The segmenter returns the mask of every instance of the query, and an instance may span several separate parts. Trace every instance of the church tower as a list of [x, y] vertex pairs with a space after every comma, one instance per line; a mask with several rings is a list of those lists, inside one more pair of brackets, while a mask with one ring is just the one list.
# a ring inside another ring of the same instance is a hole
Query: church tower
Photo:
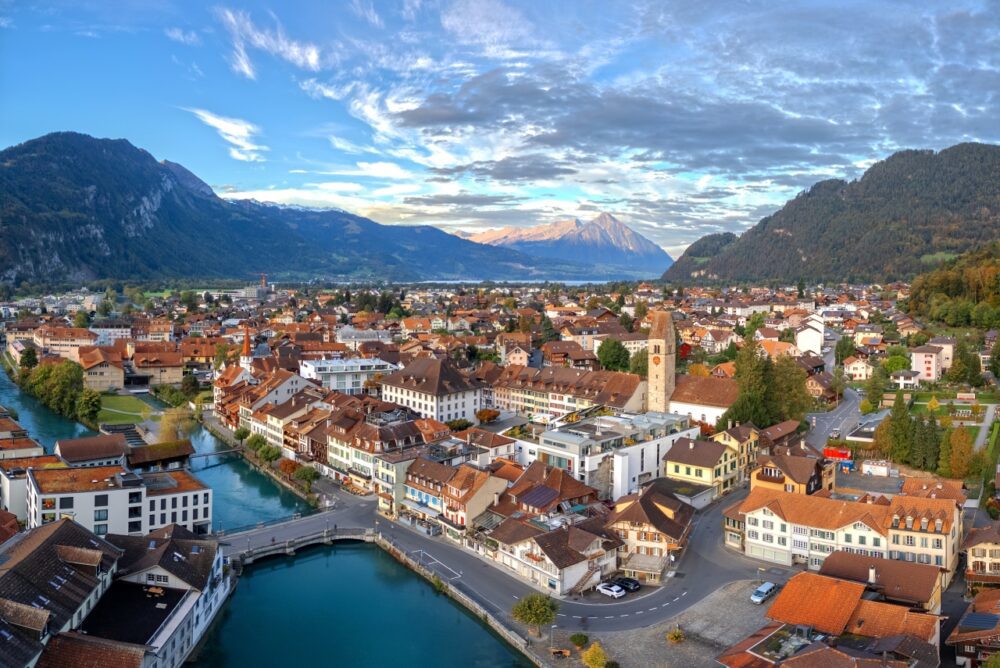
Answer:
[[245, 323], [244, 328], [244, 334], [242, 350], [240, 361], [240, 366], [247, 371], [251, 371], [253, 358], [252, 354], [251, 337], [249, 325]]
[[663, 311], [651, 312], [652, 324], [648, 339], [648, 374], [647, 411], [668, 412], [669, 401], [674, 391], [676, 382], [675, 373], [676, 334], [671, 313]]

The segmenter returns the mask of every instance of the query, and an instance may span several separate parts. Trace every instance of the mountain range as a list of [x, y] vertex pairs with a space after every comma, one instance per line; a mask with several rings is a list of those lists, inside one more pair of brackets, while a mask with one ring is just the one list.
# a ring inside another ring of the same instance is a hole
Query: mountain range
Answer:
[[827, 180], [817, 183], [737, 238], [731, 234], [712, 234], [691, 245], [662, 278], [674, 282], [737, 281], [882, 281], [909, 278], [956, 255], [1000, 238], [1000, 146], [965, 142], [938, 152], [926, 150], [903, 150], [873, 165], [857, 181]]
[[660, 274], [674, 262], [669, 254], [660, 247], [607, 213], [602, 213], [591, 221], [584, 223], [577, 219], [570, 219], [529, 227], [507, 227], [497, 230], [490, 230], [466, 237], [478, 243], [513, 249], [529, 255], [557, 260], [583, 262], [592, 265], [620, 269], [638, 277]]
[[609, 280], [635, 276], [633, 272], [606, 266], [591, 266], [588, 259], [564, 260], [537, 256], [462, 239], [431, 226], [388, 226], [339, 210], [316, 210], [221, 199], [206, 183], [179, 164], [159, 160], [125, 140], [99, 139], [76, 133], [60, 131], [0, 151], [0, 281], [45, 283], [74, 282], [103, 278], [145, 280], [180, 278], [242, 277], [261, 271], [287, 279], [335, 278], [397, 280]]

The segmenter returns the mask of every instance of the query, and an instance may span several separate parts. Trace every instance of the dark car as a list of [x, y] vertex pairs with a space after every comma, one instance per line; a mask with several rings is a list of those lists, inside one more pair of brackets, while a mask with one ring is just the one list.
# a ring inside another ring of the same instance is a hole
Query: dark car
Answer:
[[632, 592], [638, 591], [641, 587], [640, 582], [634, 579], [625, 577], [618, 577], [611, 580], [611, 583], [617, 585], [627, 591]]

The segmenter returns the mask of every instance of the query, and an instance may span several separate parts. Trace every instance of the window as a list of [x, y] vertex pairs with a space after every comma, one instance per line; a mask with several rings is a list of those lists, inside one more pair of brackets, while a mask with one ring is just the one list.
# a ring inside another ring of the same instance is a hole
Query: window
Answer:
[[56, 509], [56, 502], [54, 498], [44, 498], [42, 501], [42, 508], [46, 510]]
[[128, 530], [130, 533], [141, 532], [142, 530], [142, 525], [141, 520], [137, 521], [130, 521], [128, 524]]
[[128, 502], [129, 504], [142, 503], [142, 492], [129, 492]]
[[107, 521], [108, 517], [108, 509], [95, 509], [94, 514], [94, 521]]
[[95, 495], [94, 500], [94, 507], [106, 507], [108, 504], [108, 494], [98, 494], [100, 495]]
[[94, 533], [99, 536], [106, 535], [108, 530], [107, 524], [94, 524]]
[[61, 497], [59, 500], [59, 507], [61, 510], [70, 509], [74, 508], [74, 501], [73, 497]]

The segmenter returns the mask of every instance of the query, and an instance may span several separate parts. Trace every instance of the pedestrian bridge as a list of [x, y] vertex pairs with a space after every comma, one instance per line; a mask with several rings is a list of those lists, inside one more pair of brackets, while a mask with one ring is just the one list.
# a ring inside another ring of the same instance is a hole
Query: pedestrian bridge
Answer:
[[335, 517], [327, 511], [307, 515], [294, 515], [290, 517], [229, 531], [219, 531], [215, 535], [220, 541], [225, 556], [239, 568], [261, 558], [279, 555], [294, 555], [298, 549], [313, 545], [330, 545], [337, 541], [354, 541], [375, 542], [376, 531], [370, 528], [340, 527], [334, 522]]

